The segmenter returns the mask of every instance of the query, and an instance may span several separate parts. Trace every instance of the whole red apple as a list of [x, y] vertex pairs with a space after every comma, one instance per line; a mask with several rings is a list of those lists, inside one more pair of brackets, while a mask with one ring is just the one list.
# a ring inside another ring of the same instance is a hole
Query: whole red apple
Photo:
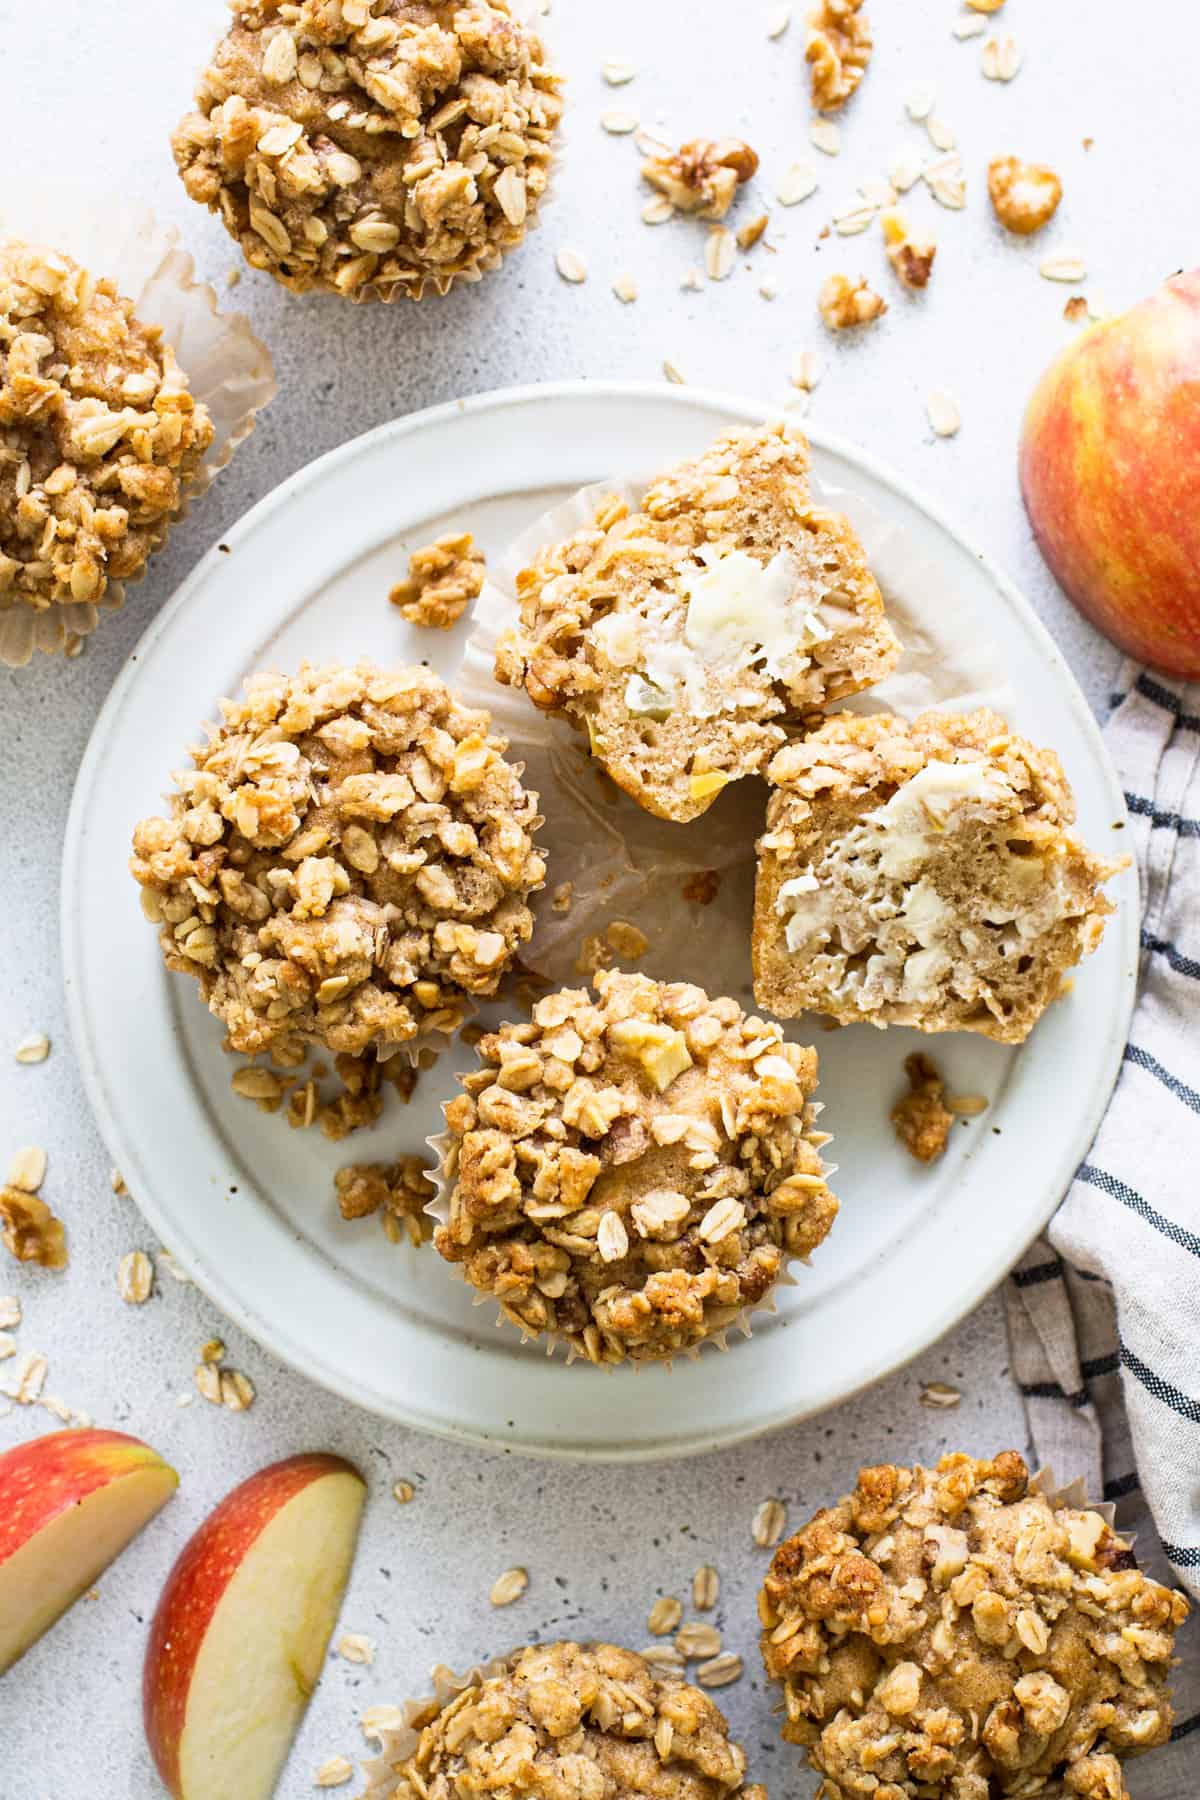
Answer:
[[1131, 655], [1186, 680], [1200, 677], [1200, 269], [1173, 277], [1154, 295], [1122, 315], [1086, 329], [1053, 363], [1036, 388], [1025, 415], [1020, 446], [1020, 478], [1025, 504], [1038, 543], [1057, 580], [1086, 617]]

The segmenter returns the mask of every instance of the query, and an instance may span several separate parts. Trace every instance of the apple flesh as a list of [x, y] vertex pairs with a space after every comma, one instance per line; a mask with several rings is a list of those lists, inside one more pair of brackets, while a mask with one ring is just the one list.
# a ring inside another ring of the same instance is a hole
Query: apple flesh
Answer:
[[1033, 394], [1023, 423], [1019, 468], [1024, 502], [1039, 545], [1053, 574], [1082, 613], [1130, 655], [1186, 680], [1200, 677], [1200, 269], [1174, 278], [1129, 312], [1086, 329], [1052, 364]]
[[320, 1453], [296, 1456], [266, 1467], [233, 1490], [198, 1529], [181, 1554], [166, 1583], [152, 1625], [144, 1666], [143, 1698], [146, 1735], [162, 1780], [176, 1800], [268, 1800], [317, 1681], [352, 1565], [366, 1488], [357, 1470], [337, 1456]]
[[4, 1673], [88, 1588], [176, 1491], [178, 1476], [150, 1446], [121, 1432], [89, 1429], [54, 1432], [15, 1447], [0, 1456], [0, 1674]]

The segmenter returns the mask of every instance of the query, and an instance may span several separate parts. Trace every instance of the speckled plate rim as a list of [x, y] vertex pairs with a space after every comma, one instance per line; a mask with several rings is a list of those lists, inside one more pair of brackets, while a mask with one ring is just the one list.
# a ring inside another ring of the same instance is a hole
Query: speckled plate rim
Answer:
[[[677, 1370], [605, 1376], [529, 1354], [490, 1377], [481, 1344], [447, 1342], [438, 1361], [439, 1396], [431, 1405], [399, 1381], [379, 1383], [376, 1366], [338, 1360], [338, 1330], [305, 1331], [304, 1302], [322, 1291], [314, 1252], [271, 1211], [270, 1247], [289, 1262], [291, 1308], [265, 1310], [254, 1290], [255, 1249], [217, 1264], [196, 1225], [205, 1215], [172, 1209], [172, 1171], [187, 1146], [156, 1144], [157, 1165], [146, 1157], [136, 1108], [122, 1084], [122, 1034], [130, 1028], [95, 991], [94, 912], [79, 902], [101, 854], [89, 825], [108, 750], [139, 682], [176, 637], [186, 652], [189, 628], [234, 562], [212, 548], [151, 623], [101, 710], [79, 769], [64, 841], [62, 943], [68, 1018], [82, 1076], [99, 1129], [150, 1224], [222, 1312], [296, 1371], [381, 1416], [435, 1435], [547, 1457], [638, 1462], [707, 1451], [781, 1428], [846, 1400], [913, 1360], [963, 1318], [998, 1283], [1051, 1216], [1092, 1141], [1119, 1071], [1136, 989], [1139, 908], [1135, 875], [1118, 878], [1120, 909], [1070, 1008], [1054, 1009], [1019, 1060], [1003, 1099], [1025, 1141], [1042, 1153], [1025, 1156], [1015, 1194], [1006, 1186], [974, 1214], [984, 1239], [957, 1230], [955, 1279], [938, 1279], [908, 1247], [861, 1270], [858, 1293], [835, 1290], [818, 1303], [832, 1313], [817, 1349], [784, 1384], [752, 1365], [755, 1341]], [[299, 470], [251, 509], [223, 541], [237, 551], [354, 465], [386, 460], [416, 437], [461, 433], [464, 460], [491, 435], [513, 458], [493, 493], [598, 478], [604, 470], [585, 460], [618, 411], [622, 442], [638, 444], [637, 410], [656, 409], [686, 433], [702, 414], [713, 427], [775, 416], [779, 409], [723, 393], [645, 383], [570, 382], [507, 389], [439, 406], [378, 427]], [[1110, 820], [1125, 819], [1124, 798], [1095, 720], [1058, 648], [1015, 585], [906, 480], [817, 426], [806, 426], [815, 450], [858, 470], [974, 561], [1000, 601], [996, 633], [1032, 657], [1030, 680], [1048, 686], [1086, 761], [1070, 767], [1077, 794]], [[905, 1327], [876, 1342], [878, 1317], [893, 1309], [896, 1284], [905, 1296]], [[347, 547], [343, 564], [361, 552], [362, 545]]]

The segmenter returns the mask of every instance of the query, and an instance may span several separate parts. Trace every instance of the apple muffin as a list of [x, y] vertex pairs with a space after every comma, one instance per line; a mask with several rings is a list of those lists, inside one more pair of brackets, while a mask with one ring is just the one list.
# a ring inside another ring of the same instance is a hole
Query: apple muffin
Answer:
[[424, 667], [384, 669], [365, 663], [253, 675], [240, 698], [221, 702], [222, 721], [192, 753], [192, 768], [176, 774], [170, 816], [146, 819], [136, 828], [131, 866], [169, 968], [194, 976], [234, 1050], [293, 1060], [312, 1044], [344, 1055], [385, 1057], [419, 1034], [452, 1031], [463, 1021], [467, 996], [491, 995], [532, 928], [528, 897], [542, 882], [546, 866], [534, 845], [538, 796], [524, 789], [485, 713], [464, 708], [438, 677]]
[[495, 675], [503, 684], [523, 688], [534, 704], [588, 732], [592, 753], [618, 785], [645, 809], [663, 818], [685, 822], [703, 813], [730, 782], [760, 772], [792, 731], [818, 722], [827, 704], [867, 687], [891, 670], [900, 651], [860, 544], [846, 518], [814, 504], [809, 491], [809, 445], [794, 426], [779, 423], [727, 432], [698, 457], [658, 477], [635, 512], [614, 496], [600, 501], [590, 527], [543, 549], [517, 579], [521, 623], [498, 644]]
[[614, 1645], [559, 1642], [520, 1650], [466, 1684], [444, 1683], [453, 1698], [430, 1700], [374, 1766], [366, 1800], [475, 1800], [482, 1794], [535, 1796], [542, 1800], [716, 1800], [766, 1800], [765, 1788], [744, 1784], [746, 1753], [730, 1739], [726, 1718], [707, 1693], [675, 1677], [654, 1671], [643, 1657]]
[[595, 999], [585, 990], [564, 990], [538, 1000], [529, 1023], [506, 1024], [479, 1042], [480, 1069], [462, 1078], [464, 1093], [445, 1105], [445, 1219], [434, 1236], [440, 1253], [527, 1334], [561, 1341], [594, 1364], [669, 1358], [714, 1337], [767, 1297], [789, 1257], [805, 1258], [826, 1237], [837, 1211], [819, 1153], [828, 1136], [816, 1129], [817, 1052], [785, 1041], [779, 1026], [745, 1014], [732, 998], [710, 999], [698, 986], [660, 983], [640, 975], [605, 971], [595, 976]]
[[28, 611], [33, 622], [20, 661], [34, 645], [48, 652], [61, 648], [68, 632], [87, 633], [95, 623], [96, 607], [120, 605], [120, 583], [138, 578], [166, 533], [214, 435], [209, 413], [189, 392], [188, 381], [159, 329], [143, 323], [112, 281], [92, 274], [58, 251], [12, 239], [0, 243], [0, 632], [7, 645], [15, 622], [3, 615]]
[[1019, 1043], [1067, 985], [1067, 972], [1099, 944], [1111, 905], [1100, 889], [1128, 861], [1097, 857], [1073, 834], [1074, 800], [1057, 756], [1014, 734], [998, 715], [982, 710], [966, 716], [925, 713], [911, 723], [890, 715], [840, 716], [777, 754], [767, 772], [773, 791], [760, 844], [752, 948], [757, 1002], [782, 1018], [816, 1010], [844, 1023], [903, 1024], [927, 1031], [972, 1030], [1002, 1042]]
[[803, 1746], [830, 1800], [984, 1800], [1060, 1792], [1086, 1800], [1128, 1800], [1122, 1761], [1168, 1740], [1173, 1716], [1167, 1683], [1176, 1629], [1189, 1614], [1186, 1600], [1140, 1573], [1131, 1549], [1098, 1512], [1035, 1489], [1020, 1455], [1006, 1451], [990, 1461], [949, 1454], [932, 1470], [887, 1465], [862, 1469], [855, 1492], [816, 1516], [776, 1551], [759, 1600], [764, 1663], [785, 1696], [784, 1738]]
[[196, 105], [172, 134], [174, 158], [189, 196], [218, 214], [248, 261], [296, 292], [322, 290], [361, 299], [420, 298], [429, 286], [444, 294], [457, 280], [477, 280], [523, 240], [547, 188], [555, 131], [561, 114], [560, 79], [548, 65], [542, 40], [504, 0], [233, 0], [234, 22], [201, 77]]

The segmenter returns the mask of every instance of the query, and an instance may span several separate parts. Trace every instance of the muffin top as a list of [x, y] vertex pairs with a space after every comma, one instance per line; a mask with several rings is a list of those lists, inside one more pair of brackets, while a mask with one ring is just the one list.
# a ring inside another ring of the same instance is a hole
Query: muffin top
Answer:
[[1036, 1490], [1020, 1455], [1008, 1451], [988, 1462], [950, 1454], [933, 1470], [886, 1465], [862, 1470], [857, 1488], [779, 1547], [759, 1598], [767, 1673], [784, 1684], [787, 1738], [804, 1745], [834, 1800], [870, 1793], [875, 1800], [990, 1800], [1063, 1788], [1084, 1800], [1123, 1800], [1120, 1759], [1168, 1739], [1172, 1715], [1166, 1684], [1176, 1628], [1188, 1614], [1187, 1601], [1139, 1572], [1130, 1547], [1097, 1512]]
[[446, 1105], [448, 1218], [434, 1237], [439, 1251], [526, 1332], [559, 1338], [594, 1363], [670, 1357], [718, 1334], [767, 1294], [789, 1255], [804, 1257], [825, 1238], [837, 1211], [818, 1152], [828, 1137], [815, 1129], [816, 1052], [784, 1041], [779, 1025], [745, 1015], [734, 999], [709, 997], [698, 987], [609, 971], [595, 976], [596, 997], [570, 989], [540, 999], [529, 1023], [505, 1025], [479, 1042], [480, 1070], [463, 1078], [464, 1093]]
[[184, 117], [172, 138], [176, 162], [189, 196], [219, 213], [249, 262], [298, 292], [320, 289], [362, 298], [421, 297], [427, 284], [444, 293], [456, 279], [477, 279], [522, 240], [547, 186], [552, 140], [561, 111], [559, 79], [547, 65], [541, 39], [517, 17], [510, 0], [234, 0], [234, 23], [201, 78], [195, 110]]
[[177, 773], [170, 817], [145, 819], [135, 830], [132, 867], [170, 967], [196, 975], [211, 1010], [225, 1022], [233, 1049], [291, 1056], [306, 1043], [353, 1055], [388, 1053], [422, 1032], [454, 1030], [464, 1017], [465, 995], [491, 994], [532, 927], [527, 896], [541, 884], [546, 867], [533, 845], [537, 800], [504, 757], [505, 741], [488, 735], [489, 715], [462, 707], [439, 678], [422, 667], [386, 670], [365, 664], [253, 675], [239, 700], [222, 702], [222, 722], [192, 754], [193, 768]]
[[141, 322], [110, 280], [98, 279], [61, 253], [15, 240], [0, 245], [0, 632], [15, 661], [23, 646], [8, 643], [19, 622], [4, 620], [5, 613], [29, 611], [28, 648], [57, 649], [68, 631], [90, 631], [98, 604], [120, 603], [109, 583], [135, 578], [166, 535], [170, 520], [214, 435], [208, 411], [189, 394], [187, 379], [158, 329]]
[[421, 1733], [414, 1753], [372, 1782], [371, 1800], [477, 1799], [482, 1793], [520, 1794], [534, 1800], [591, 1800], [720, 1800], [735, 1794], [746, 1800], [766, 1800], [764, 1788], [744, 1786], [745, 1752], [729, 1739], [726, 1717], [702, 1690], [655, 1674], [641, 1656], [605, 1643], [587, 1647], [565, 1642], [521, 1650], [502, 1669], [471, 1684], [444, 1706], [435, 1703], [416, 1721]]

